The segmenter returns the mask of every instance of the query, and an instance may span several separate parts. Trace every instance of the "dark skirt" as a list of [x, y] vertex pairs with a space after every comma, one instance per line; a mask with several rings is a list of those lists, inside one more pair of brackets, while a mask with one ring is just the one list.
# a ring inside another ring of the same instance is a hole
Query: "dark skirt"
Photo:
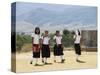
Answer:
[[54, 48], [54, 56], [57, 56], [64, 55], [63, 52], [63, 48], [61, 44], [58, 45], [58, 47], [55, 43]]
[[40, 58], [40, 52], [33, 52], [33, 58]]
[[40, 58], [40, 49], [38, 44], [34, 44], [33, 47], [33, 58]]
[[49, 45], [42, 45], [42, 52], [41, 50], [42, 54], [42, 58], [47, 57], [45, 58], [50, 58], [50, 50]]
[[74, 45], [75, 49], [75, 53], [79, 55], [81, 55], [81, 51], [80, 44], [76, 44]]

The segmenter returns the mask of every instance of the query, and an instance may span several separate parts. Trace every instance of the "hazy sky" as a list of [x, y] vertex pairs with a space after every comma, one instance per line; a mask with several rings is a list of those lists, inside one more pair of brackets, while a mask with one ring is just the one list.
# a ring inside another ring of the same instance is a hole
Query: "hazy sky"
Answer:
[[22, 15], [20, 14], [26, 13], [33, 10], [38, 8], [42, 8], [54, 11], [55, 12], [59, 12], [57, 13], [62, 12], [64, 12], [62, 11], [69, 10], [67, 11], [72, 10], [85, 9], [91, 9], [96, 10], [96, 7], [85, 6], [81, 6], [77, 5], [79, 6], [75, 5], [66, 5], [62, 4], [64, 5], [60, 4], [54, 4], [40, 3], [31, 3], [21, 2], [17, 2], [16, 7], [17, 16], [18, 15]]
[[85, 6], [73, 5], [55, 4], [39, 3], [35, 3], [21, 2], [17, 2], [16, 5], [16, 24], [17, 28], [16, 26], [17, 31], [24, 32], [24, 31], [28, 32], [33, 30], [33, 28], [37, 26], [41, 27], [42, 30], [45, 30], [47, 26], [48, 28], [48, 30], [55, 31], [55, 29], [63, 30], [64, 28], [67, 29], [67, 28], [70, 29], [75, 29], [79, 28], [84, 29], [82, 28], [91, 29], [97, 29], [97, 7], [91, 6]]

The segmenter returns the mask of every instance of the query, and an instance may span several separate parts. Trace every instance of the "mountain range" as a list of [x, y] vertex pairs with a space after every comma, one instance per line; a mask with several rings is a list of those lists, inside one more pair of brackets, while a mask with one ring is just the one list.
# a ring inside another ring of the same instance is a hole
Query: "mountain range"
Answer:
[[[25, 3], [20, 3], [19, 5], [17, 2], [16, 7], [16, 28], [17, 32], [27, 32], [31, 31], [30, 32], [37, 26], [38, 26], [43, 30], [47, 29], [51, 31], [54, 31], [56, 29], [60, 30], [67, 29], [72, 30], [77, 29], [96, 30], [97, 28], [97, 7], [83, 6], [67, 5], [51, 4], [46, 4], [38, 3], [34, 5], [34, 2], [33, 4]], [[23, 4], [24, 4], [24, 5], [25, 9], [24, 7], [23, 9]], [[25, 10], [26, 7], [27, 8], [29, 9], [27, 9]]]

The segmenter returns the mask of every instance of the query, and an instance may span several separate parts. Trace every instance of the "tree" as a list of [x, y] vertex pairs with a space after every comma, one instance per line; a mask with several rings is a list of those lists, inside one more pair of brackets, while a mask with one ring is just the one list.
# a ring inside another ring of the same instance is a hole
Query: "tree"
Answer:
[[63, 37], [62, 42], [63, 40], [63, 45], [66, 47], [72, 47], [73, 45], [73, 35], [71, 31], [64, 29], [63, 32]]
[[65, 29], [63, 31], [64, 36], [65, 35], [71, 34], [70, 33], [70, 31]]
[[16, 48], [18, 52], [20, 52], [24, 44], [31, 43], [32, 42], [32, 38], [28, 35], [16, 35]]

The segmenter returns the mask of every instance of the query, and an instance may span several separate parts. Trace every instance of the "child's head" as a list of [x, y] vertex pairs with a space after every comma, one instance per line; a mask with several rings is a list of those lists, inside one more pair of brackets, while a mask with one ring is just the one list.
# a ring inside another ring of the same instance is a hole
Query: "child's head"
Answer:
[[56, 31], [56, 36], [59, 36], [60, 34], [60, 32], [58, 31]]
[[49, 32], [47, 30], [46, 29], [45, 34], [47, 37]]
[[35, 29], [35, 34], [40, 34], [40, 29], [41, 28], [37, 27]]

